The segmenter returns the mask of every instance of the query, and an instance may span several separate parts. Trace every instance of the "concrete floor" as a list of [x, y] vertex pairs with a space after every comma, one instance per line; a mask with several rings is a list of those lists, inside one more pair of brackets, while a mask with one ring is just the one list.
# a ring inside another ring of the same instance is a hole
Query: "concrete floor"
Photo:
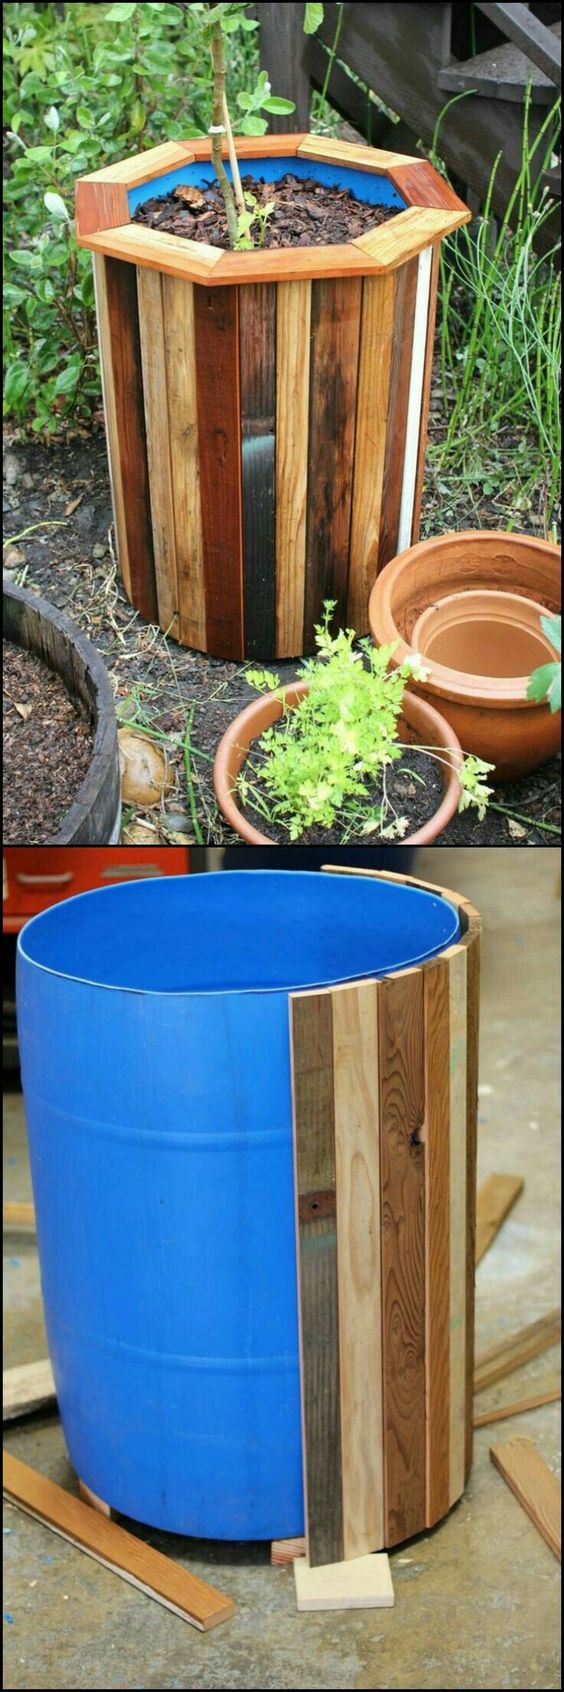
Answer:
[[[146, 1539], [232, 1595], [238, 1607], [234, 1619], [204, 1636], [11, 1506], [4, 1508], [5, 1592], [5, 1684], [11, 1688], [508, 1688], [559, 1687], [559, 1566], [488, 1458], [489, 1442], [516, 1434], [532, 1437], [550, 1466], [559, 1471], [559, 1404], [477, 1431], [472, 1476], [465, 1497], [436, 1530], [404, 1546], [390, 1558], [397, 1604], [393, 1610], [297, 1615], [292, 1569], [270, 1569], [268, 1547], [209, 1544], [146, 1531]], [[559, 1302], [558, 937], [560, 906], [555, 892], [559, 855], [554, 849], [430, 849], [419, 853], [417, 873], [466, 893], [482, 912], [485, 923], [481, 1035], [479, 1182], [494, 1170], [523, 1174], [525, 1190], [477, 1272], [477, 1349], [531, 1321]], [[5, 1239], [6, 1363], [26, 1362], [46, 1353], [35, 1247], [21, 1235]], [[76, 1489], [59, 1421], [55, 1415], [8, 1426], [6, 1444], [15, 1454], [70, 1489]], [[6, 1096], [5, 1197], [31, 1197], [21, 1096]], [[553, 1349], [481, 1396], [482, 1410], [557, 1372], [558, 1358]]]

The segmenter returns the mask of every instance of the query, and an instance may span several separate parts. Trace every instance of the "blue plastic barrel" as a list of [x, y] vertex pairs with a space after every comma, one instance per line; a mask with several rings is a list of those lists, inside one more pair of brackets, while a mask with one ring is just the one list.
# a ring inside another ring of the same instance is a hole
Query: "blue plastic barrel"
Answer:
[[27, 923], [18, 941], [18, 1025], [46, 1323], [61, 1416], [71, 1461], [83, 1481], [118, 1510], [157, 1527], [192, 1535], [236, 1539], [285, 1537], [303, 1533], [303, 1514], [291, 1121], [289, 991], [391, 972], [442, 951], [458, 934], [458, 914], [446, 901], [409, 886], [344, 876], [249, 871], [133, 882], [67, 899]]

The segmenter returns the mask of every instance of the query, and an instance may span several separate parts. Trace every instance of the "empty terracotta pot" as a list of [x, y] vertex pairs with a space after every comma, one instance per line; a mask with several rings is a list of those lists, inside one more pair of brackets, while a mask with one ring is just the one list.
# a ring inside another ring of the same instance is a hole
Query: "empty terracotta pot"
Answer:
[[391, 662], [396, 667], [410, 654], [422, 651], [429, 674], [425, 682], [410, 683], [411, 690], [444, 708], [464, 751], [473, 752], [495, 765], [495, 781], [502, 782], [527, 773], [553, 755], [560, 746], [560, 716], [551, 714], [548, 705], [527, 700], [527, 687], [531, 671], [555, 656], [540, 627], [541, 613], [560, 610], [560, 551], [555, 545], [523, 535], [485, 531], [465, 531], [422, 542], [398, 555], [382, 570], [371, 593], [369, 612], [371, 632], [376, 645], [396, 643]]
[[[219, 744], [215, 758], [213, 777], [217, 802], [228, 824], [246, 842], [257, 845], [273, 845], [277, 843], [252, 826], [239, 809], [236, 797], [237, 778], [253, 741], [261, 736], [267, 728], [279, 720], [282, 714], [282, 703], [272, 692], [251, 702], [228, 727]], [[434, 747], [448, 755], [448, 762], [440, 766], [444, 789], [442, 802], [435, 813], [420, 829], [405, 838], [404, 845], [420, 844], [432, 841], [440, 835], [456, 812], [461, 792], [457, 773], [463, 759], [460, 745], [448, 722], [428, 703], [407, 692], [403, 696], [399, 736], [405, 741]], [[295, 709], [309, 690], [308, 683], [296, 683], [286, 689], [286, 704]]]

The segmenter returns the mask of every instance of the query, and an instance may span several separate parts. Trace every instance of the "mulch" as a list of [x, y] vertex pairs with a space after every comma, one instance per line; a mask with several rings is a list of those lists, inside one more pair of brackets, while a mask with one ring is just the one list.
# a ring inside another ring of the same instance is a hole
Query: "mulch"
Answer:
[[94, 736], [91, 726], [79, 713], [67, 693], [62, 680], [35, 655], [4, 639], [3, 646], [3, 759], [4, 793], [3, 838], [7, 844], [42, 844], [56, 834], [87, 772], [92, 755]]
[[[242, 177], [242, 189], [255, 197], [260, 207], [274, 202], [274, 209], [267, 219], [264, 241], [260, 244], [266, 248], [307, 247], [347, 242], [396, 216], [399, 207], [370, 205], [358, 200], [350, 190], [327, 186], [311, 178], [299, 179], [288, 172], [274, 184], [248, 175]], [[155, 230], [224, 248], [229, 248], [226, 212], [220, 189], [215, 184], [201, 190], [180, 186], [171, 193], [148, 199], [136, 211], [132, 220]], [[256, 222], [251, 234], [255, 240], [258, 229]]]

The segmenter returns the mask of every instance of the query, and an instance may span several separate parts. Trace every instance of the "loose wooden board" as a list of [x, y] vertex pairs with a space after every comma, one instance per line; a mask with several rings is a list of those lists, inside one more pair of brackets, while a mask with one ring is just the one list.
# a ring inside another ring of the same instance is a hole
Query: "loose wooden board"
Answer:
[[3, 1489], [9, 1501], [72, 1543], [78, 1548], [201, 1630], [205, 1631], [230, 1618], [235, 1608], [233, 1601], [99, 1513], [5, 1451], [3, 1461]]
[[358, 1608], [393, 1607], [395, 1601], [388, 1556], [382, 1553], [355, 1558], [349, 1561], [311, 1569], [307, 1557], [295, 1558], [294, 1565], [297, 1606], [298, 1611], [331, 1610]]
[[524, 1188], [524, 1179], [519, 1176], [500, 1174], [492, 1174], [478, 1192], [477, 1205], [475, 1255], [475, 1263], [478, 1264], [493, 1241], [502, 1223]]
[[537, 1391], [519, 1400], [507, 1402], [488, 1411], [474, 1416], [474, 1427], [478, 1428], [540, 1407], [546, 1404], [559, 1401], [561, 1397], [561, 1384], [555, 1380], [543, 1387], [536, 1383]]
[[294, 1539], [286, 1539], [273, 1541], [271, 1545], [271, 1566], [285, 1566], [293, 1562], [296, 1557], [306, 1556], [306, 1545], [305, 1536]]
[[21, 1228], [28, 1228], [35, 1229], [35, 1212], [33, 1202], [18, 1202], [10, 1201], [3, 1204], [3, 1228], [7, 1230], [17, 1230]]
[[556, 1475], [550, 1470], [533, 1443], [523, 1438], [515, 1438], [502, 1445], [490, 1446], [490, 1457], [554, 1554], [561, 1560], [561, 1528], [560, 1521], [561, 1487]]
[[25, 1365], [10, 1368], [3, 1371], [3, 1421], [5, 1422], [30, 1413], [40, 1408], [54, 1406], [56, 1402], [55, 1385], [50, 1360], [46, 1359]]
[[559, 1341], [561, 1334], [561, 1312], [556, 1309], [485, 1352], [477, 1360], [474, 1373], [474, 1393], [477, 1394], [515, 1370]]

